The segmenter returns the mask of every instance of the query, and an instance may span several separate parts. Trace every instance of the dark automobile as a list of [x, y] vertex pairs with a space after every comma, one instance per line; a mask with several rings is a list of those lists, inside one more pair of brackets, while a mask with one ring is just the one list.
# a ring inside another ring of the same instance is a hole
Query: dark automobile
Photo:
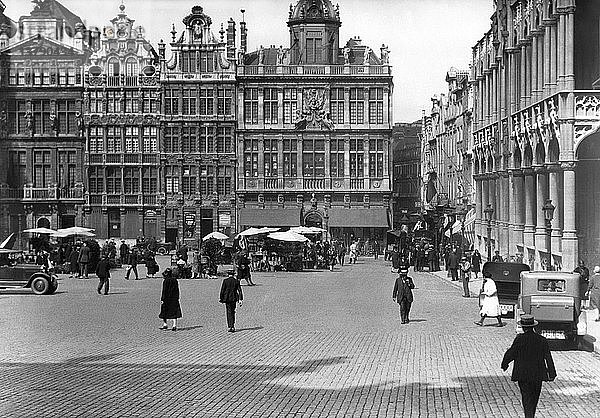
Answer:
[[57, 276], [45, 271], [42, 266], [35, 264], [16, 264], [14, 265], [6, 265], [0, 266], [0, 289], [15, 289], [24, 288], [31, 289], [32, 292], [39, 295], [46, 294], [51, 294], [55, 292], [58, 286]]

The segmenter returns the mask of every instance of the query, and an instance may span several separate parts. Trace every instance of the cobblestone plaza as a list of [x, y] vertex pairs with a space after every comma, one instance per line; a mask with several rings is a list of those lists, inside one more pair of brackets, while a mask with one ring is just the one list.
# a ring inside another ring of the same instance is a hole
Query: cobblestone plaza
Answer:
[[[160, 331], [158, 317], [161, 280], [124, 281], [122, 271], [114, 271], [110, 296], [95, 294], [96, 280], [62, 279], [57, 295], [41, 297], [19, 294], [0, 295], [0, 374], [4, 383], [0, 387], [0, 417], [165, 417], [169, 416], [232, 417], [517, 417], [522, 413], [518, 387], [500, 367], [501, 357], [515, 335], [512, 319], [505, 328], [473, 326], [479, 312], [476, 299], [463, 299], [460, 291], [442, 279], [427, 273], [412, 274], [417, 285], [410, 324], [401, 326], [397, 306], [391, 299], [393, 280], [388, 263], [369, 259], [331, 272], [277, 273], [255, 273], [256, 287], [244, 287], [244, 305], [238, 311], [238, 333], [227, 333], [224, 308], [218, 303], [220, 280], [180, 280], [183, 319], [178, 332]], [[600, 388], [600, 357], [595, 353], [557, 349], [552, 350], [558, 373], [557, 381], [544, 385], [538, 411], [538, 417], [578, 416], [597, 417]]]

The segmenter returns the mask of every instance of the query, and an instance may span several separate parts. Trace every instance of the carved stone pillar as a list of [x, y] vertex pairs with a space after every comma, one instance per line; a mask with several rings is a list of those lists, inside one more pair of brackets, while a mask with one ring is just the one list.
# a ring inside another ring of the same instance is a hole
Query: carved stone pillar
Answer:
[[564, 209], [564, 213], [563, 217], [564, 221], [562, 245], [563, 254], [562, 265], [562, 270], [567, 271], [572, 271], [576, 266], [578, 254], [578, 244], [576, 232], [575, 213], [576, 182], [575, 179], [575, 162], [562, 162], [564, 182], [563, 189]]
[[524, 245], [530, 247], [534, 247], [534, 243], [535, 225], [536, 221], [535, 219], [536, 193], [534, 178], [534, 173], [531, 168], [522, 169], [524, 174], [525, 198], [525, 213], [524, 236]]

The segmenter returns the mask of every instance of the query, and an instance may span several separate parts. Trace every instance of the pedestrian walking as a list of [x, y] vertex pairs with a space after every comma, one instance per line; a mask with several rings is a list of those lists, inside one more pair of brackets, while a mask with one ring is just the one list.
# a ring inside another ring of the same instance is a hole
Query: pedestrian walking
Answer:
[[132, 270], [134, 271], [136, 279], [134, 280], [138, 280], [139, 278], [137, 267], [137, 266], [139, 259], [137, 248], [134, 248], [129, 257], [129, 262], [130, 266], [127, 270], [125, 279], [129, 281], [129, 276]]
[[161, 297], [161, 308], [159, 318], [163, 320], [162, 330], [168, 330], [168, 324], [167, 322], [170, 318], [173, 322], [171, 330], [176, 332], [177, 328], [177, 320], [182, 317], [182, 314], [179, 300], [180, 296], [179, 288], [177, 279], [170, 268], [167, 268], [163, 273], [163, 283]]
[[469, 284], [471, 272], [472, 265], [469, 261], [469, 257], [464, 256], [461, 260], [460, 266], [461, 270], [461, 276], [463, 287], [463, 297], [470, 298], [470, 293]]
[[349, 264], [355, 264], [358, 254], [358, 244], [356, 241], [352, 243], [349, 248]]
[[151, 278], [155, 278], [155, 274], [159, 272], [159, 266], [157, 262], [156, 263], [155, 254], [151, 251], [149, 251], [147, 255], [146, 259], [147, 277]]
[[242, 251], [239, 256], [237, 268], [237, 277], [238, 281], [245, 280], [250, 287], [255, 285], [252, 280], [251, 276], [250, 265], [250, 260], [245, 251]]
[[228, 332], [235, 332], [235, 321], [236, 303], [241, 307], [243, 303], [243, 295], [239, 280], [234, 277], [235, 272], [233, 270], [229, 270], [227, 278], [223, 280], [220, 292], [220, 302], [226, 305], [226, 309]]
[[477, 249], [475, 249], [471, 257], [471, 269], [472, 271], [475, 275], [475, 279], [479, 278], [478, 277], [478, 274], [481, 270], [481, 255]]
[[376, 240], [375, 240], [372, 245], [373, 250], [374, 254], [374, 259], [377, 260], [379, 255], [380, 249], [380, 245], [378, 241]]
[[510, 363], [514, 361], [511, 380], [517, 382], [520, 389], [525, 418], [534, 418], [541, 391], [542, 381], [554, 381], [557, 375], [547, 339], [533, 330], [538, 323], [532, 315], [525, 314], [521, 316], [519, 324], [523, 329], [524, 333], [516, 336], [511, 347], [506, 351], [501, 364], [502, 370], [506, 371]]
[[109, 293], [110, 264], [109, 257], [107, 254], [104, 254], [98, 263], [96, 267], [96, 271], [95, 272], [99, 280], [99, 285], [98, 283], [97, 290], [98, 294], [101, 294], [103, 286], [104, 288], [104, 295], [108, 295]]
[[75, 246], [70, 252], [69, 256], [70, 278], [79, 277], [80, 277], [80, 271], [78, 262], [79, 256], [79, 251]]
[[122, 240], [119, 248], [120, 260], [121, 264], [128, 264], [129, 247], [128, 246], [125, 241], [126, 240]]
[[458, 280], [459, 258], [456, 252], [456, 249], [452, 249], [448, 257], [448, 268], [450, 272], [451, 278], [452, 281], [456, 281]]
[[505, 325], [502, 321], [498, 297], [497, 294], [497, 287], [491, 277], [491, 273], [487, 272], [484, 272], [484, 277], [479, 297], [480, 305], [480, 321], [475, 321], [474, 323], [479, 326], [483, 326], [483, 323], [486, 317], [495, 317], [498, 322], [497, 326], [501, 327]]
[[413, 299], [413, 295], [412, 290], [415, 286], [412, 278], [408, 276], [408, 270], [404, 268], [401, 268], [399, 276], [396, 280], [392, 296], [393, 300], [399, 304], [399, 309], [401, 321], [401, 324], [405, 324], [409, 323], [409, 315]]
[[85, 242], [83, 243], [81, 248], [79, 252], [78, 261], [80, 271], [79, 272], [79, 277], [83, 277], [88, 280], [88, 267], [90, 260], [90, 249]]
[[[578, 273], [580, 277], [580, 288], [582, 295], [582, 299], [585, 299], [589, 285], [589, 269], [585, 265], [584, 260], [579, 260], [578, 266], [574, 269], [573, 273]], [[589, 304], [589, 301], [584, 301], [588, 304]]]
[[598, 309], [598, 315], [595, 321], [600, 323], [600, 266], [594, 266], [594, 273], [589, 282], [588, 289], [588, 294], [590, 302], [589, 309]]
[[341, 265], [339, 266], [344, 266], [346, 250], [345, 244], [342, 242], [341, 242], [338, 249], [338, 263]]

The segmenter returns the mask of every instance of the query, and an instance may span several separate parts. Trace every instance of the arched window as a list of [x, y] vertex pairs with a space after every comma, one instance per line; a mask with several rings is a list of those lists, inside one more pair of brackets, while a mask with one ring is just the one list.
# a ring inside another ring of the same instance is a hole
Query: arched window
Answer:
[[116, 76], [120, 75], [120, 64], [118, 59], [116, 58], [110, 58], [108, 62], [108, 75], [111, 76]]
[[135, 76], [139, 75], [138, 62], [136, 58], [131, 57], [127, 59], [125, 68], [125, 72], [127, 76]]

